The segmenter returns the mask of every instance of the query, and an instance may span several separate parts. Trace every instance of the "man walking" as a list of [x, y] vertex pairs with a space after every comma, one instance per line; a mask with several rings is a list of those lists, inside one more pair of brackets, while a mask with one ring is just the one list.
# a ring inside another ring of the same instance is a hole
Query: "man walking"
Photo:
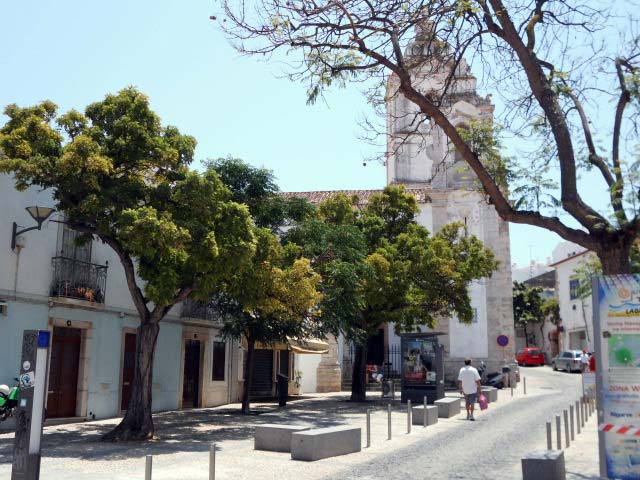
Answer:
[[467, 415], [467, 420], [475, 421], [473, 414], [475, 403], [478, 396], [481, 392], [480, 376], [476, 368], [471, 365], [471, 359], [467, 358], [465, 361], [465, 366], [461, 368], [458, 377], [458, 385], [460, 393], [465, 396], [465, 400]]
[[581, 366], [581, 370], [583, 373], [589, 371], [589, 363], [590, 357], [586, 349], [583, 349], [581, 355], [580, 360]]

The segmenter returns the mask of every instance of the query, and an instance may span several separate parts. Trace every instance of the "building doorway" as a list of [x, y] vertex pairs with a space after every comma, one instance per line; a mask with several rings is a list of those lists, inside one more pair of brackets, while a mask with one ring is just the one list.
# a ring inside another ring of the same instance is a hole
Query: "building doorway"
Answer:
[[77, 394], [79, 365], [81, 344], [81, 329], [62, 327], [54, 327], [52, 340], [46, 413], [48, 418], [72, 417], [76, 415]]
[[381, 366], [384, 362], [384, 349], [385, 351], [384, 330], [380, 328], [377, 333], [367, 339], [367, 358], [366, 363], [369, 365], [377, 365]]
[[274, 351], [270, 349], [256, 349], [254, 352], [254, 365], [252, 378], [251, 393], [250, 391], [252, 397], [269, 397], [273, 396], [273, 389]]
[[185, 342], [184, 369], [183, 385], [182, 404], [182, 408], [195, 408], [199, 407], [200, 364], [201, 352], [201, 341], [188, 339]]
[[125, 333], [123, 347], [123, 362], [121, 384], [121, 403], [120, 408], [123, 412], [127, 410], [130, 401], [135, 372], [136, 333]]

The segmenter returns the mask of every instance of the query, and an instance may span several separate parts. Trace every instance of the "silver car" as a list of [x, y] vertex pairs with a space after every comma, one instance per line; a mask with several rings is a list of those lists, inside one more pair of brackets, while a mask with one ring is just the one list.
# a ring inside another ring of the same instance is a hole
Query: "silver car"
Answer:
[[581, 371], [581, 359], [582, 351], [578, 350], [561, 351], [557, 356], [553, 358], [551, 364], [554, 370], [565, 370], [568, 372]]

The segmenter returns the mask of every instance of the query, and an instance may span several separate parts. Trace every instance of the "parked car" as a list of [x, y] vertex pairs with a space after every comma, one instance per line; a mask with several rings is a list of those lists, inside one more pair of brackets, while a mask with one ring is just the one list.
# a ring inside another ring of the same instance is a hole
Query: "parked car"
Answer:
[[568, 351], [564, 351], [560, 353], [552, 359], [552, 366], [554, 370], [558, 370], [562, 369], [569, 372], [576, 371], [581, 371], [580, 359], [582, 352], [579, 350], [572, 350]]
[[527, 347], [517, 352], [516, 356], [516, 360], [519, 366], [544, 365], [545, 361], [543, 352], [541, 352], [539, 348], [535, 347]]

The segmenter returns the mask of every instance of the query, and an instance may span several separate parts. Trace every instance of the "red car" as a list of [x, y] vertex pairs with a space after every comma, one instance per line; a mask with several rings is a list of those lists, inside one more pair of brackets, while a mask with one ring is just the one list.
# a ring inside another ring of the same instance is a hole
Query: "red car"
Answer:
[[517, 364], [522, 366], [539, 365], [544, 365], [545, 363], [544, 354], [537, 348], [527, 347], [517, 352], [516, 357]]

